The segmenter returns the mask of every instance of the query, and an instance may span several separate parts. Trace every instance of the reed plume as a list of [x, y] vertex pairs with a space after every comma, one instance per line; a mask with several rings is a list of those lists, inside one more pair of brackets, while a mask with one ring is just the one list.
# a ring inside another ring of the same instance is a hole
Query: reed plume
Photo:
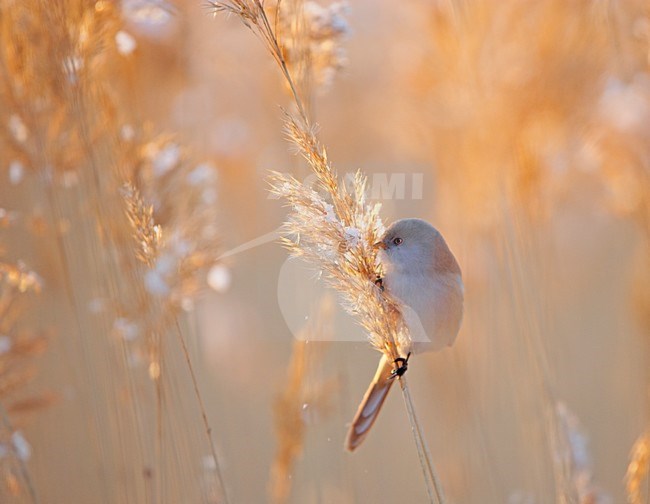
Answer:
[[291, 140], [301, 147], [301, 151], [318, 177], [321, 189], [326, 193], [325, 197], [291, 176], [275, 173], [271, 176], [272, 192], [278, 196], [285, 198], [292, 211], [285, 226], [286, 237], [282, 241], [293, 255], [304, 259], [318, 266], [325, 275], [326, 282], [341, 294], [343, 305], [348, 312], [357, 317], [362, 326], [368, 331], [372, 345], [393, 360], [402, 355], [401, 349], [408, 346], [408, 336], [397, 304], [384, 293], [375, 283], [382, 276], [374, 245], [382, 236], [384, 227], [379, 216], [380, 204], [367, 204], [365, 197], [365, 178], [358, 171], [352, 182], [352, 189], [348, 190], [345, 185], [340, 185], [328, 161], [326, 152], [312, 135], [299, 128], [294, 120], [289, 118], [287, 124]]
[[[303, 94], [296, 84], [284, 56], [284, 47], [267, 15], [264, 5], [260, 0], [226, 0], [210, 2], [215, 13], [224, 12], [236, 15], [264, 44], [279, 66], [291, 91], [297, 115], [285, 111], [284, 122], [288, 138], [308, 164], [317, 179], [317, 187], [313, 189], [290, 175], [272, 173], [270, 180], [272, 193], [285, 199], [292, 210], [284, 227], [285, 235], [282, 241], [292, 255], [303, 258], [315, 265], [324, 275], [326, 282], [340, 294], [344, 308], [355, 317], [368, 333], [371, 344], [392, 362], [405, 357], [411, 339], [398, 305], [380, 286], [381, 270], [375, 245], [383, 234], [384, 227], [379, 215], [381, 205], [367, 203], [365, 194], [366, 178], [359, 170], [351, 181], [350, 188], [340, 180], [327, 155], [327, 151], [317, 138], [317, 127], [312, 122], [303, 103]], [[416, 445], [430, 501], [445, 502], [444, 493], [433, 466], [431, 456], [417, 418], [406, 380], [402, 375], [399, 380]]]
[[[443, 187], [435, 206], [441, 217], [460, 227], [469, 227], [466, 240], [493, 248], [500, 272], [494, 279], [484, 278], [483, 289], [499, 289], [506, 277], [512, 284], [510, 296], [513, 301], [485, 335], [488, 353], [498, 346], [499, 337], [508, 337], [505, 349], [521, 353], [512, 360], [525, 363], [517, 374], [518, 389], [532, 388], [514, 399], [519, 403], [532, 392], [545, 422], [534, 427], [544, 434], [531, 436], [528, 428], [522, 430], [521, 437], [545, 440], [547, 456], [546, 466], [553, 471], [556, 502], [576, 502], [601, 498], [595, 491], [576, 487], [577, 474], [586, 479], [586, 470], [571, 457], [566, 414], [557, 408], [556, 363], [553, 357], [552, 329], [562, 310], [539, 310], [552, 290], [553, 258], [554, 228], [558, 203], [583, 198], [588, 184], [600, 185], [605, 199], [596, 199], [595, 208], [611, 205], [647, 228], [648, 188], [648, 126], [647, 43], [640, 44], [631, 27], [634, 18], [647, 34], [647, 8], [636, 2], [619, 3], [542, 1], [528, 7], [516, 1], [493, 2], [480, 0], [469, 2], [438, 2], [426, 6], [418, 14], [429, 37], [416, 58], [421, 58], [418, 70], [400, 82], [413, 88], [415, 98], [412, 125], [426, 124], [417, 137], [430, 163], [436, 167], [436, 178]], [[476, 356], [489, 369], [493, 358], [508, 360], [501, 351]], [[493, 305], [481, 315], [476, 327], [484, 328], [494, 313]], [[513, 315], [513, 335], [500, 334], [506, 317]], [[479, 288], [469, 276], [468, 293]], [[551, 477], [540, 474], [539, 483], [546, 486]]]
[[347, 64], [347, 55], [343, 43], [350, 30], [345, 17], [349, 8], [345, 2], [337, 2], [324, 6], [312, 1], [296, 0], [276, 1], [274, 27], [277, 39], [282, 43], [283, 57], [297, 88], [303, 92], [308, 103], [313, 93], [325, 93], [330, 87], [335, 77]]
[[297, 117], [286, 111], [284, 117], [285, 129], [289, 140], [308, 163], [318, 181], [318, 192], [290, 175], [274, 173], [270, 177], [272, 194], [285, 199], [292, 209], [285, 227], [286, 235], [282, 240], [292, 254], [314, 263], [325, 275], [326, 281], [341, 294], [344, 307], [355, 316], [368, 332], [373, 345], [393, 360], [401, 356], [400, 348], [405, 347], [409, 337], [396, 303], [375, 284], [381, 275], [375, 245], [385, 229], [379, 215], [381, 204], [371, 204], [366, 201], [366, 178], [358, 171], [348, 187], [338, 176], [316, 134], [317, 128], [308, 118], [299, 90], [295, 85], [284, 57], [283, 45], [278, 39], [262, 3], [257, 0], [237, 0], [221, 2], [211, 2], [215, 12], [226, 12], [237, 15], [241, 20], [265, 45], [280, 67], [290, 87], [297, 110]]
[[[125, 180], [121, 191], [137, 257], [145, 270], [132, 266], [135, 276], [140, 278], [145, 302], [156, 301], [134, 311], [133, 317], [145, 317], [156, 332], [171, 326], [174, 318], [185, 308], [191, 307], [194, 299], [208, 287], [207, 277], [212, 268], [220, 265], [217, 260], [220, 241], [215, 223], [217, 219], [216, 188], [217, 170], [211, 163], [196, 163], [181, 145], [167, 135], [159, 135], [149, 140], [144, 130], [136, 141], [128, 145], [121, 165]], [[153, 309], [151, 317], [146, 318], [147, 306]]]
[[[164, 484], [162, 449], [150, 454], [148, 443], [162, 445], [162, 435], [150, 440], [146, 399], [151, 389], [147, 374], [138, 372], [143, 361], [157, 388], [159, 426], [163, 419], [161, 378], [167, 371], [162, 343], [164, 334], [176, 332], [186, 350], [177, 319], [183, 309], [190, 309], [198, 292], [206, 286], [206, 275], [216, 263], [216, 170], [210, 163], [198, 163], [172, 136], [159, 134], [127, 108], [115, 75], [128, 77], [127, 65], [137, 43], [124, 29], [121, 4], [103, 1], [67, 0], [53, 4], [39, 0], [21, 2], [5, 2], [0, 9], [0, 100], [3, 105], [0, 115], [3, 168], [9, 164], [12, 183], [26, 177], [33, 183], [34, 197], [46, 207], [42, 234], [54, 256], [55, 271], [47, 272], [61, 282], [71, 320], [66, 332], [77, 341], [81, 374], [79, 401], [84, 414], [89, 416], [89, 436], [98, 442], [89, 444], [99, 462], [98, 476], [104, 487], [103, 498], [111, 500], [119, 494], [128, 499], [156, 500], [165, 488], [177, 487], [181, 474]], [[156, 462], [155, 477], [109, 481], [116, 465], [127, 474], [151, 473]], [[127, 408], [116, 407], [126, 396], [130, 399]], [[211, 437], [208, 444], [213, 455], [215, 451]]]
[[34, 328], [21, 327], [26, 310], [34, 308], [29, 301], [30, 294], [39, 294], [43, 286], [42, 279], [22, 263], [13, 264], [0, 262], [0, 495], [8, 500], [23, 497], [26, 493], [33, 503], [38, 501], [35, 487], [27, 464], [30, 459], [32, 448], [20, 429], [16, 427], [19, 415], [31, 412], [48, 404], [50, 400], [47, 395], [36, 395], [26, 396], [24, 392], [27, 385], [35, 376], [34, 358], [45, 350], [46, 344], [45, 337], [33, 334]]
[[[630, 459], [625, 478], [627, 498], [629, 504], [643, 504], [647, 502], [648, 494], [647, 486], [645, 492], [642, 486], [644, 481], [648, 482], [648, 475], [650, 467], [650, 431], [646, 431], [635, 441], [630, 454]], [[644, 499], [644, 493], [647, 495]]]
[[567, 502], [579, 504], [608, 504], [611, 500], [594, 482], [592, 466], [587, 437], [577, 416], [570, 411], [564, 402], [557, 402], [556, 407], [556, 414], [560, 423], [561, 435], [561, 440], [558, 444], [562, 449], [555, 455], [566, 469], [566, 480], [562, 481], [562, 498]]

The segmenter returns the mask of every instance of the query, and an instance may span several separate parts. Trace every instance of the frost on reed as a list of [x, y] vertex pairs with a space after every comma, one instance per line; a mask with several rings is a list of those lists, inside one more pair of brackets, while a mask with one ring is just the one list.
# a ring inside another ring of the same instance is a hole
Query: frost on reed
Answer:
[[384, 227], [379, 216], [380, 204], [368, 204], [365, 195], [365, 178], [358, 171], [353, 180], [351, 189], [339, 183], [327, 157], [326, 152], [311, 133], [299, 128], [294, 120], [289, 118], [287, 124], [290, 137], [299, 148], [318, 178], [320, 193], [289, 175], [274, 173], [271, 178], [272, 192], [286, 200], [292, 210], [285, 225], [286, 236], [282, 240], [294, 256], [301, 257], [320, 268], [325, 275], [325, 280], [341, 294], [344, 306], [348, 312], [358, 317], [361, 324], [369, 333], [371, 343], [392, 360], [402, 355], [401, 349], [408, 346], [408, 335], [397, 304], [392, 300], [375, 284], [381, 273], [374, 245], [379, 241], [384, 231]]
[[[630, 456], [630, 460], [625, 478], [627, 497], [629, 504], [643, 504], [647, 502], [648, 494], [648, 489], [647, 485], [650, 466], [650, 428], [640, 436], [633, 445]], [[646, 491], [642, 490], [644, 481], [646, 482]]]

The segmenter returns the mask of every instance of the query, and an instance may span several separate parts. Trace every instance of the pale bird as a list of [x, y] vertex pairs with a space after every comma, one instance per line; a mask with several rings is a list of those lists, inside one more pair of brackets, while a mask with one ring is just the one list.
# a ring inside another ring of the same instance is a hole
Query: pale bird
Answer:
[[[411, 218], [397, 221], [390, 226], [378, 244], [384, 275], [381, 281], [383, 287], [400, 305], [403, 316], [410, 333], [412, 342], [408, 348], [401, 348], [400, 352], [406, 359], [411, 352], [437, 351], [453, 344], [459, 331], [463, 315], [463, 284], [459, 265], [439, 231], [424, 220]], [[358, 447], [370, 430], [396, 377], [396, 371], [404, 366], [404, 359], [399, 362], [391, 362], [386, 356], [382, 356], [376, 373], [366, 392], [350, 427], [346, 441], [346, 448], [351, 451]]]

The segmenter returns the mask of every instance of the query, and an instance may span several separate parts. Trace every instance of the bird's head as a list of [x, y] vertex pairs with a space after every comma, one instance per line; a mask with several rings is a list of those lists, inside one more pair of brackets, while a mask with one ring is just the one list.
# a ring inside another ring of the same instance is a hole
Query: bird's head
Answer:
[[445, 273], [461, 273], [458, 265], [440, 233], [430, 224], [420, 219], [409, 218], [396, 221], [387, 229], [383, 237], [376, 245], [381, 249], [380, 258], [387, 271], [393, 270], [406, 273], [432, 272]]

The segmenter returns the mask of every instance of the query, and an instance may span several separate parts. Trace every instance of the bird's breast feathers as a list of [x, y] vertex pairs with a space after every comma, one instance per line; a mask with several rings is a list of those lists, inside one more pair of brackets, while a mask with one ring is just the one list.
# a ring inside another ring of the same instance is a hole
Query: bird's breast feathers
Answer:
[[462, 319], [463, 309], [463, 297], [464, 289], [461, 275], [457, 273], [436, 274], [432, 275], [401, 273], [389, 274], [384, 278], [384, 283], [390, 295], [403, 305], [403, 315], [411, 333], [411, 338], [416, 344], [413, 350], [420, 352], [426, 350], [438, 350], [453, 343], [459, 330]]

